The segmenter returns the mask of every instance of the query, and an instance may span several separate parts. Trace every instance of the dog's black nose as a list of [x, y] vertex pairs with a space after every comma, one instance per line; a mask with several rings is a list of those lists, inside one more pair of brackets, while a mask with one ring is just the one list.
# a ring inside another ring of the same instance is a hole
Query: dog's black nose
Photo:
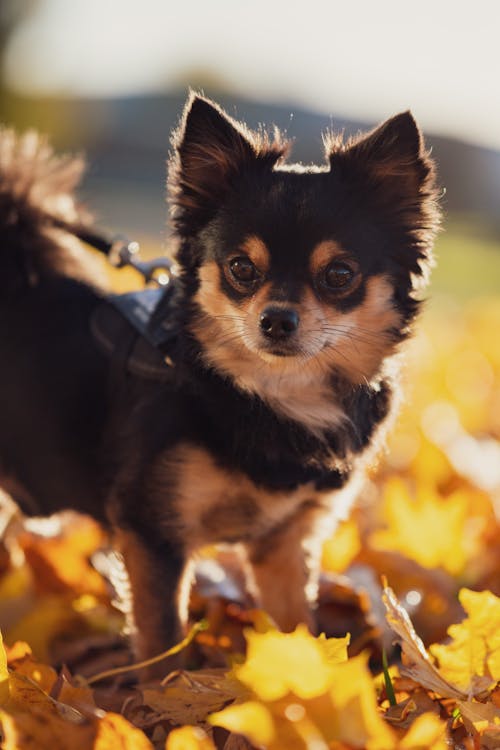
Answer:
[[260, 317], [260, 326], [262, 331], [266, 337], [276, 340], [287, 338], [297, 330], [299, 323], [299, 315], [293, 309], [273, 308], [271, 307], [264, 310]]

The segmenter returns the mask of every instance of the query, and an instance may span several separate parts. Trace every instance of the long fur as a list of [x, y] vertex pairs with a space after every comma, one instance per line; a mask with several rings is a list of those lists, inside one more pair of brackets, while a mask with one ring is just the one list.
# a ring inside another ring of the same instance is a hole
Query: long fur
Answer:
[[2, 274], [0, 278], [0, 289], [15, 288], [27, 284], [36, 284], [40, 277], [57, 274], [65, 274], [96, 281], [98, 268], [69, 233], [59, 228], [60, 224], [83, 226], [90, 223], [92, 217], [75, 199], [74, 193], [81, 180], [85, 165], [83, 157], [56, 155], [46, 138], [35, 131], [29, 131], [19, 136], [12, 128], [0, 127], [0, 203], [1, 253]]
[[69, 506], [93, 515], [110, 528], [129, 575], [129, 617], [137, 656], [143, 659], [163, 650], [182, 635], [193, 552], [205, 543], [240, 543], [247, 552], [250, 589], [283, 629], [304, 621], [314, 630], [313, 610], [322, 540], [346, 514], [358, 491], [363, 471], [378, 449], [396, 398], [398, 353], [410, 331], [420, 304], [419, 287], [426, 276], [439, 217], [434, 169], [413, 116], [405, 112], [353, 141], [325, 140], [325, 165], [308, 168], [286, 162], [289, 146], [276, 134], [271, 138], [250, 131], [208, 100], [192, 94], [174, 137], [169, 182], [180, 275], [169, 317], [178, 334], [165, 353], [171, 365], [166, 381], [154, 384], [116, 369], [92, 337], [90, 321], [103, 301], [95, 272], [84, 282], [88, 266], [67, 228], [89, 220], [72, 195], [82, 170], [82, 160], [56, 157], [40, 136], [0, 131], [0, 481], [26, 513], [50, 513]]

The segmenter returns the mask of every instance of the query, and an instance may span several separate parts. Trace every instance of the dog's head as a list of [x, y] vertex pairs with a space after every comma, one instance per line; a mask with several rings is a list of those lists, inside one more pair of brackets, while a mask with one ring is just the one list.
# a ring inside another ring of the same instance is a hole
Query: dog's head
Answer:
[[180, 128], [174, 138], [175, 153], [169, 174], [175, 226], [180, 239], [178, 259], [194, 308], [191, 327], [207, 362], [251, 388], [252, 372], [258, 371], [270, 378], [287, 374], [339, 372], [353, 383], [372, 381], [384, 360], [407, 334], [419, 304], [414, 292], [425, 277], [438, 218], [433, 166], [425, 150], [420, 132], [410, 112], [397, 115], [372, 132], [345, 143], [331, 135], [324, 139], [328, 166], [310, 167], [284, 164], [289, 145], [276, 132], [273, 140], [232, 120], [218, 106], [197, 95], [188, 101]]

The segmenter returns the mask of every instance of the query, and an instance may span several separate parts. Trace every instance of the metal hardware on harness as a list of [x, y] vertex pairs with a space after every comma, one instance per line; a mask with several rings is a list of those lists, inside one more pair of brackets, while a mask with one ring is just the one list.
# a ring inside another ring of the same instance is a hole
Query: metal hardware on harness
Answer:
[[[152, 282], [156, 284], [160, 287], [166, 287], [169, 283], [173, 274], [174, 263], [169, 259], [164, 257], [160, 258], [156, 258], [150, 261], [141, 261], [138, 259], [140, 248], [139, 242], [131, 241], [122, 236], [117, 236], [112, 241], [108, 257], [111, 263], [118, 268], [129, 266], [138, 271], [143, 277], [146, 283]], [[156, 274], [157, 271], [162, 273]]]
[[142, 275], [146, 283], [153, 283], [162, 288], [167, 286], [174, 273], [175, 264], [169, 259], [165, 257], [156, 258], [150, 261], [139, 261], [140, 244], [135, 241], [131, 241], [122, 235], [118, 235], [112, 238], [84, 225], [72, 225], [54, 217], [50, 220], [52, 225], [65, 230], [108, 257], [109, 262], [117, 268], [129, 266], [133, 268]]
[[117, 268], [130, 266], [140, 273], [147, 284], [154, 283], [156, 288], [149, 287], [136, 292], [117, 295], [111, 294], [96, 307], [90, 322], [91, 330], [98, 345], [111, 360], [112, 381], [118, 381], [124, 371], [144, 378], [162, 381], [169, 377], [174, 364], [173, 357], [178, 325], [174, 310], [177, 284], [175, 280], [175, 264], [170, 259], [163, 257], [147, 261], [139, 261], [139, 243], [119, 235], [112, 238], [85, 225], [72, 225], [54, 217], [51, 224], [72, 234], [107, 257], [109, 262]]

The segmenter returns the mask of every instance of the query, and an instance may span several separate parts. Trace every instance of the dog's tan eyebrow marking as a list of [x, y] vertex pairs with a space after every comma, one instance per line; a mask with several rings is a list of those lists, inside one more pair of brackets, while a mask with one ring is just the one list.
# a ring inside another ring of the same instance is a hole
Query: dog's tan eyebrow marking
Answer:
[[314, 275], [327, 265], [328, 263], [344, 253], [342, 246], [337, 242], [333, 240], [326, 240], [317, 244], [312, 251], [310, 258], [310, 269], [312, 274]]
[[270, 253], [264, 241], [256, 235], [250, 235], [245, 240], [240, 247], [248, 256], [257, 268], [263, 273], [268, 271], [270, 264]]

